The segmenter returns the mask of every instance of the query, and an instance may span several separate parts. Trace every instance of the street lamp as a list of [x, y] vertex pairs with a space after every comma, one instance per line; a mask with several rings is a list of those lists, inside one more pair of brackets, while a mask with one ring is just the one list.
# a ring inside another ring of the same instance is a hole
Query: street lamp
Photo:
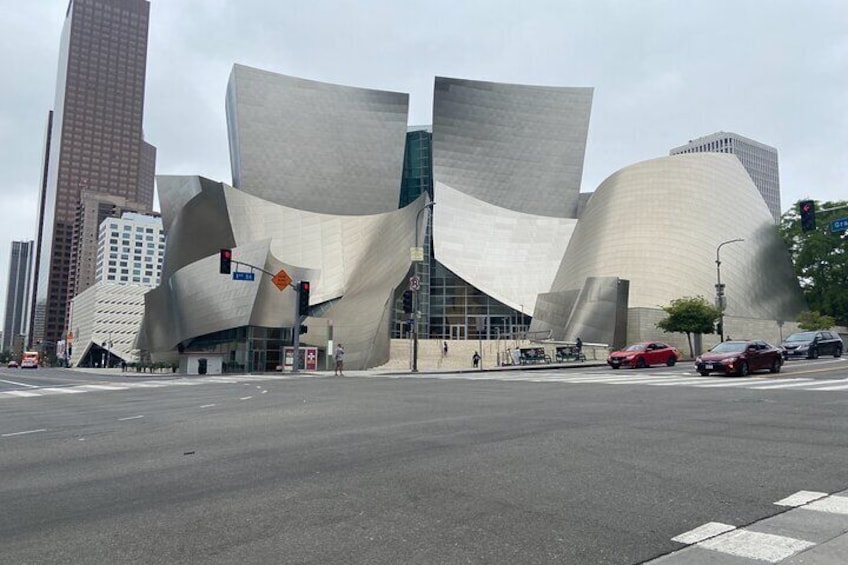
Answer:
[[720, 248], [725, 245], [744, 241], [742, 237], [722, 242], [716, 247], [716, 266], [717, 272], [716, 295], [716, 305], [719, 311], [719, 330], [720, 340], [724, 341], [723, 313], [725, 308], [725, 302], [724, 285], [721, 283], [720, 268], [721, 263], [720, 258]]
[[[413, 336], [413, 357], [412, 372], [418, 372], [417, 362], [418, 358], [418, 329], [417, 325], [418, 293], [418, 284], [413, 290], [413, 306], [411, 315], [411, 319]], [[419, 221], [422, 213], [434, 206], [436, 202], [430, 201], [417, 213], [415, 224], [415, 251], [416, 255], [413, 263], [415, 267], [413, 274], [417, 276], [418, 268], [417, 270], [418, 257], [423, 257], [418, 254], [418, 247]]]

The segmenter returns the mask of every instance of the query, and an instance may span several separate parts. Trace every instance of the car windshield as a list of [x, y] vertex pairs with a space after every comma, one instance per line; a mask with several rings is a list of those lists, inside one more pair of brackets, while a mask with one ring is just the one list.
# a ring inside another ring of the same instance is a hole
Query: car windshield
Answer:
[[803, 332], [801, 333], [796, 333], [789, 336], [786, 340], [786, 342], [805, 342], [812, 341], [815, 336], [815, 332]]
[[636, 345], [631, 345], [625, 348], [624, 351], [644, 351], [647, 345], [643, 344], [634, 344]]
[[713, 347], [710, 351], [716, 353], [724, 353], [741, 352], [745, 350], [747, 344], [744, 342], [722, 342]]

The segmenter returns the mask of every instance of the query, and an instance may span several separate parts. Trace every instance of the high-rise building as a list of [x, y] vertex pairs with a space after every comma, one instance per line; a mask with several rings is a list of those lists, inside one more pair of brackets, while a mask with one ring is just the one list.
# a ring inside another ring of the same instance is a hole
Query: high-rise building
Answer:
[[124, 197], [94, 192], [86, 190], [81, 193], [74, 229], [72, 248], [72, 268], [69, 274], [68, 302], [94, 284], [98, 258], [101, 247], [98, 237], [102, 230], [102, 223], [108, 218], [116, 219], [121, 217], [124, 212], [133, 212], [144, 213], [149, 208], [145, 204], [130, 201]]
[[73, 253], [74, 227], [82, 190], [119, 196], [153, 209], [153, 171], [155, 167], [155, 149], [143, 140], [143, 118], [149, 15], [149, 0], [70, 0], [61, 37], [55, 101], [45, 151], [46, 160], [38, 222], [39, 260], [35, 285], [31, 342], [41, 342], [49, 348], [63, 337], [70, 286], [74, 284], [68, 277], [80, 252]]
[[670, 155], [705, 152], [729, 153], [735, 155], [740, 161], [762, 196], [776, 222], [780, 221], [781, 209], [778, 158], [778, 153], [776, 148], [761, 143], [731, 132], [719, 132], [692, 140], [685, 145], [672, 149]]
[[161, 217], [155, 214], [124, 212], [120, 218], [106, 217], [100, 224], [97, 234], [96, 268], [92, 274], [92, 283], [78, 293], [70, 302], [65, 362], [70, 365], [92, 366], [105, 363], [112, 365], [136, 360], [134, 344], [140, 328], [144, 312], [144, 294], [159, 284], [165, 248], [165, 239]]
[[101, 223], [98, 238], [96, 269], [94, 276], [95, 282], [112, 282], [123, 285], [140, 284], [151, 288], [159, 285], [165, 246], [165, 237], [162, 225], [162, 220], [160, 216], [125, 212], [120, 218], [108, 218]]
[[13, 349], [14, 338], [26, 332], [28, 323], [28, 307], [27, 302], [32, 276], [32, 257], [34, 241], [12, 241], [11, 250], [3, 331], [2, 346], [0, 350], [4, 351]]

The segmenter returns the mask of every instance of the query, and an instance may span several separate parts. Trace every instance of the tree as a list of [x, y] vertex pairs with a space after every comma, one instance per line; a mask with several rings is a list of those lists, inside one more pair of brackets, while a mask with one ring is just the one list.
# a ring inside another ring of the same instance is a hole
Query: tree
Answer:
[[844, 233], [831, 233], [829, 225], [831, 221], [848, 216], [848, 201], [825, 202], [816, 202], [816, 229], [804, 233], [801, 228], [800, 214], [797, 201], [781, 218], [780, 233], [786, 244], [793, 262], [794, 268], [810, 310], [833, 318], [836, 323], [843, 325], [848, 324], [848, 294], [844, 290], [848, 285], [848, 241]]
[[796, 320], [799, 324], [800, 329], [807, 330], [815, 330], [829, 328], [835, 324], [835, 320], [829, 316], [823, 315], [815, 311], [805, 311], [800, 314]]
[[714, 306], [708, 303], [703, 296], [679, 298], [672, 300], [670, 305], [661, 308], [668, 316], [655, 325], [666, 333], [677, 332], [686, 334], [691, 357], [694, 357], [694, 349], [691, 337], [693, 333], [706, 334], [712, 334], [715, 330], [715, 325], [721, 315], [720, 311]]

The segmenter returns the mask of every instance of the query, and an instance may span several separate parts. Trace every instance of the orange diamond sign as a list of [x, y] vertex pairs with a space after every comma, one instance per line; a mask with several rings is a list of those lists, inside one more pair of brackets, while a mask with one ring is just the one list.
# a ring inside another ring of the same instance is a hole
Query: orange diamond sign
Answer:
[[272, 282], [277, 286], [279, 290], [283, 290], [291, 284], [292, 279], [283, 268], [272, 278]]

